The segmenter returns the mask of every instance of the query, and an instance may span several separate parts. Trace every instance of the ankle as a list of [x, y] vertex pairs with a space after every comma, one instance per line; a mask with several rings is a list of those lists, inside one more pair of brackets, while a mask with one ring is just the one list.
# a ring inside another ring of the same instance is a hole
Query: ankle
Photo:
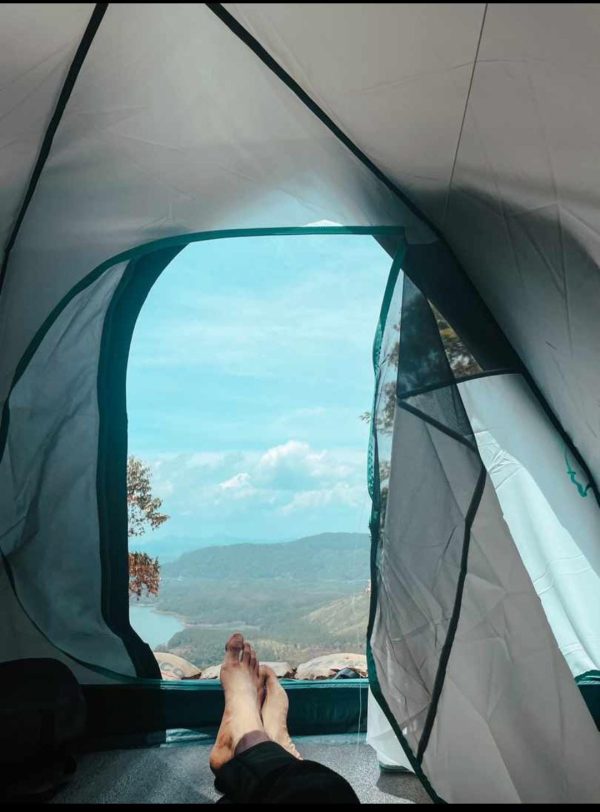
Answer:
[[244, 734], [240, 739], [235, 747], [234, 752], [236, 756], [260, 743], [262, 743], [270, 740], [269, 736], [262, 730], [257, 729]]

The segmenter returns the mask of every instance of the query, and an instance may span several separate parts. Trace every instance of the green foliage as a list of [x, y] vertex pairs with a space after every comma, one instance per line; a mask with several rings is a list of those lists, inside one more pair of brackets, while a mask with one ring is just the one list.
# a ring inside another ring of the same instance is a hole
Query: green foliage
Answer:
[[[442, 345], [449, 365], [454, 375], [458, 379], [467, 377], [482, 372], [481, 368], [460, 337], [433, 304], [428, 302], [435, 319]], [[391, 433], [393, 427], [395, 412], [396, 373], [393, 380], [383, 383], [376, 420], [376, 428], [381, 433]], [[398, 367], [400, 354], [400, 339], [393, 344], [384, 362], [396, 371]], [[368, 411], [361, 414], [359, 418], [364, 422], [370, 423], [373, 415]], [[393, 330], [400, 334], [401, 327], [399, 323], [393, 325]], [[427, 363], [427, 357], [418, 359], [419, 363]], [[408, 325], [404, 329], [410, 329], [411, 320], [407, 319]]]

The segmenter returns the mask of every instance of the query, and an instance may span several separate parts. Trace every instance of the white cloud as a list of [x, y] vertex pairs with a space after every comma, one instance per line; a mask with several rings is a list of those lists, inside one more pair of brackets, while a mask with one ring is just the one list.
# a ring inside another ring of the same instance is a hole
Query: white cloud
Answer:
[[270, 486], [278, 489], [293, 490], [310, 487], [312, 480], [319, 477], [319, 470], [323, 464], [323, 458], [326, 452], [314, 452], [307, 443], [291, 440], [284, 444], [273, 447], [265, 452], [259, 460], [254, 473], [256, 481], [264, 486]]
[[[267, 526], [274, 515], [294, 520], [293, 535], [297, 523], [306, 520], [317, 522], [322, 517], [335, 515], [336, 511], [348, 517], [356, 517], [366, 499], [365, 453], [352, 449], [314, 449], [310, 444], [293, 439], [262, 451], [195, 452], [184, 454], [161, 454], [151, 461], [155, 493], [163, 498], [165, 511], [174, 519], [186, 516], [201, 528], [216, 522], [232, 522], [246, 520], [251, 524], [263, 523]], [[346, 525], [351, 526], [351, 518]]]
[[353, 479], [357, 472], [356, 463], [363, 460], [363, 454], [354, 455], [354, 459], [344, 461], [340, 454], [325, 450], [315, 452], [308, 443], [291, 440], [284, 444], [273, 447], [263, 454], [255, 468], [254, 479], [258, 483], [285, 490], [302, 490], [313, 489], [317, 483], [330, 486], [340, 480]]
[[367, 492], [366, 485], [351, 485], [347, 483], [338, 483], [332, 487], [318, 490], [306, 491], [295, 494], [291, 501], [279, 509], [280, 513], [287, 515], [297, 512], [327, 507], [335, 505], [344, 505], [350, 507], [359, 508], [363, 505]]
[[[255, 498], [260, 495], [258, 489], [253, 486], [251, 479], [250, 474], [246, 472], [241, 472], [218, 484], [220, 491], [225, 493], [228, 499], [234, 499], [238, 500]], [[217, 498], [220, 502], [218, 495]]]
[[239, 490], [247, 489], [250, 482], [250, 476], [246, 471], [235, 475], [226, 481], [219, 483], [219, 487], [225, 490]]

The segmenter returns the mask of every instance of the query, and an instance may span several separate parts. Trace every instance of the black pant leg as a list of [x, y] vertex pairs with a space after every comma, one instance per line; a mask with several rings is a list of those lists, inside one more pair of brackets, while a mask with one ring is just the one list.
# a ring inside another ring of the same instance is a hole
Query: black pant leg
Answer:
[[260, 743], [238, 755], [216, 773], [215, 788], [226, 796], [219, 802], [248, 803], [351, 803], [358, 804], [359, 800], [347, 781], [331, 769], [317, 762], [300, 760], [291, 755], [280, 745], [270, 741]]

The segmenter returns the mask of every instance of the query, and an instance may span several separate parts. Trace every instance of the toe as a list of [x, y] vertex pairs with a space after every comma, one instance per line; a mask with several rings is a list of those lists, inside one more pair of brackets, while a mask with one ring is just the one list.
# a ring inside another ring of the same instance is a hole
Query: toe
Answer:
[[232, 634], [225, 646], [226, 654], [225, 661], [234, 662], [239, 662], [241, 653], [245, 646], [243, 636], [237, 632]]
[[266, 696], [266, 692], [267, 674], [264, 666], [260, 665], [258, 668], [258, 694], [260, 705], [262, 706], [265, 700]]
[[251, 657], [252, 649], [250, 645], [246, 641], [243, 645], [243, 650], [241, 660], [244, 665], [249, 666]]
[[270, 666], [266, 666], [262, 665], [260, 670], [261, 677], [264, 682], [266, 688], [270, 682], [274, 681], [278, 683], [278, 680], [276, 674]]

